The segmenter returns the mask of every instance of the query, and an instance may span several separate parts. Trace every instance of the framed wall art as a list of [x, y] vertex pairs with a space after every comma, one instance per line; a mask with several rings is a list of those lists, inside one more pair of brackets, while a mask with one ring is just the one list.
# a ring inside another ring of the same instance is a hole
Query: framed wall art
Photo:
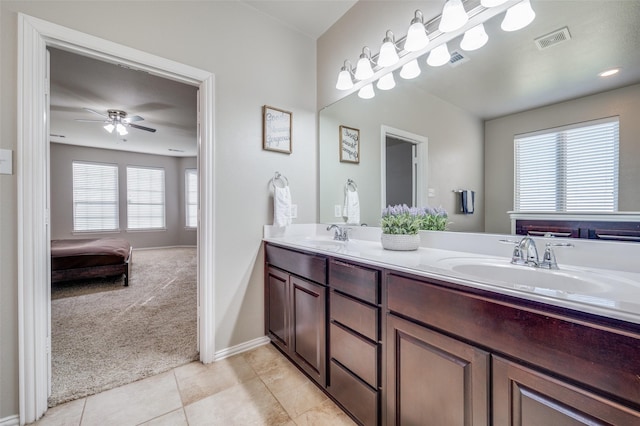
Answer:
[[292, 152], [292, 114], [291, 112], [264, 105], [263, 108], [263, 149], [266, 150], [281, 152], [289, 154]]
[[339, 128], [340, 160], [342, 162], [355, 163], [359, 163], [360, 159], [360, 131], [361, 130], [340, 125]]

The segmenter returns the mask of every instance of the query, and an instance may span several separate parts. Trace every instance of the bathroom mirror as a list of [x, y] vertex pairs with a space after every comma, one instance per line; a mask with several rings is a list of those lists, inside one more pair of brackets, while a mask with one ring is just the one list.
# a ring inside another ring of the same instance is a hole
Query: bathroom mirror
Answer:
[[[426, 204], [447, 208], [451, 220], [450, 231], [510, 232], [509, 211], [513, 209], [513, 135], [613, 115], [620, 115], [620, 172], [619, 211], [640, 211], [640, 196], [635, 188], [640, 180], [640, 148], [635, 147], [640, 129], [637, 118], [640, 96], [640, 3], [629, 1], [531, 1], [537, 18], [525, 29], [509, 33], [500, 30], [501, 14], [484, 24], [490, 41], [478, 51], [465, 52], [459, 48], [461, 36], [449, 43], [449, 50], [460, 54], [455, 63], [435, 68], [427, 66], [424, 57], [419, 59], [422, 74], [414, 80], [403, 80], [394, 72], [396, 87], [387, 91], [376, 90], [374, 99], [361, 99], [354, 93], [321, 110], [319, 124], [320, 160], [320, 222], [340, 222], [336, 208], [344, 202], [344, 183], [351, 178], [358, 184], [361, 210], [361, 222], [378, 227], [383, 194], [383, 126], [423, 137], [426, 141], [426, 166], [416, 179], [423, 184], [421, 195]], [[339, 158], [338, 133], [341, 125], [360, 129], [360, 162], [356, 164], [340, 163]], [[476, 190], [476, 212], [472, 215], [458, 214], [457, 189]], [[618, 75], [604, 79], [598, 73], [614, 66], [620, 68]], [[554, 39], [564, 37], [555, 31], [567, 27], [566, 40], [555, 44]], [[565, 101], [582, 98], [578, 107]]]

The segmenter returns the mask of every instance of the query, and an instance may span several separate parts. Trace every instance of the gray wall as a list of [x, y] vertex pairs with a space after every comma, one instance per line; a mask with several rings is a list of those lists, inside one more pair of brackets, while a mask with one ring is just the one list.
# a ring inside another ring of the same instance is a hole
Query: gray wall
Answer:
[[[112, 237], [118, 236], [127, 239], [136, 248], [162, 247], [180, 245], [196, 245], [196, 230], [185, 230], [185, 209], [184, 199], [185, 191], [184, 174], [186, 168], [196, 168], [196, 157], [181, 158], [75, 146], [66, 144], [52, 143], [50, 152], [51, 196], [51, 239], [80, 238], [90, 238], [103, 236]], [[73, 204], [72, 161], [100, 162], [119, 165], [119, 215], [120, 231], [116, 233], [73, 233]], [[165, 211], [166, 229], [159, 231], [127, 231], [127, 193], [126, 166], [139, 166], [163, 168], [165, 172]]]
[[[112, 1], [2, 1], [0, 6], [0, 148], [17, 151], [17, 51], [18, 41], [17, 12], [21, 12], [82, 32], [211, 72], [215, 75], [214, 148], [215, 251], [207, 262], [214, 262], [215, 347], [218, 351], [264, 336], [262, 225], [273, 222], [272, 204], [268, 183], [276, 170], [289, 178], [293, 201], [298, 205], [298, 224], [317, 220], [316, 41], [237, 1], [165, 2], [122, 2], [127, 13], [120, 13]], [[0, 343], [0, 420], [18, 413], [18, 295], [17, 174], [10, 176], [0, 175]], [[266, 104], [293, 112], [293, 151], [291, 155], [262, 150], [262, 126], [261, 107]]]
[[510, 222], [507, 212], [513, 210], [514, 194], [514, 158], [513, 143], [514, 135], [617, 115], [620, 117], [620, 136], [619, 203], [619, 211], [640, 211], [640, 192], [637, 187], [640, 182], [640, 121], [637, 116], [640, 109], [640, 84], [627, 87], [540, 108], [492, 120], [485, 122], [485, 231], [493, 233], [510, 233]]

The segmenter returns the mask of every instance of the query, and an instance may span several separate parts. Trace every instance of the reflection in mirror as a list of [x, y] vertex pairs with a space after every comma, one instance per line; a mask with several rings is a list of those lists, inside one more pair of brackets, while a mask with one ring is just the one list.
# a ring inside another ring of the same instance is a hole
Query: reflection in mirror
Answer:
[[[450, 43], [450, 49], [460, 52], [466, 60], [436, 68], [427, 66], [424, 57], [420, 58], [421, 76], [411, 81], [396, 77], [397, 87], [388, 91], [376, 91], [375, 99], [363, 100], [352, 94], [320, 111], [320, 221], [333, 222], [334, 205], [340, 204], [342, 182], [350, 176], [359, 182], [362, 222], [378, 225], [383, 191], [381, 159], [384, 143], [381, 128], [387, 126], [428, 137], [428, 164], [422, 177], [428, 184], [421, 195], [431, 207], [443, 206], [448, 212], [451, 220], [450, 230], [510, 233], [511, 227], [508, 211], [513, 210], [513, 151], [514, 135], [611, 116], [620, 116], [620, 148], [619, 211], [640, 211], [640, 192], [635, 189], [640, 181], [640, 146], [637, 142], [640, 124], [636, 117], [640, 104], [640, 3], [628, 1], [531, 1], [537, 17], [529, 27], [506, 35], [500, 28], [501, 16], [491, 20], [484, 25], [490, 41], [482, 48], [471, 52], [459, 51], [459, 38]], [[357, 165], [339, 163], [337, 134], [340, 124], [361, 129], [361, 162]], [[458, 214], [454, 190], [459, 188], [475, 191], [475, 212], [471, 215]], [[571, 39], [543, 48], [538, 47], [536, 39], [566, 26]], [[599, 73], [614, 66], [621, 68], [619, 73], [606, 79], [599, 77]]]

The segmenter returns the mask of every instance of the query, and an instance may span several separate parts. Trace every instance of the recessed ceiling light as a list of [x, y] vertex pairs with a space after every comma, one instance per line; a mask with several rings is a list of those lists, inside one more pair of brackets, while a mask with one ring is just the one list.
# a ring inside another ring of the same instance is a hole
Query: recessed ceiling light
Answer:
[[614, 68], [602, 72], [599, 74], [597, 74], [601, 77], [608, 77], [616, 74], [621, 70], [618, 68]]

